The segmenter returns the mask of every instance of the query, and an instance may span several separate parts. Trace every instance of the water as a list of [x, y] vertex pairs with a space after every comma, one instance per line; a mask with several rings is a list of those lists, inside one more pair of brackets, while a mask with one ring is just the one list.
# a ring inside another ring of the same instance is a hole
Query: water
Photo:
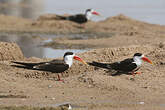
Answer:
[[[61, 0], [0, 0], [0, 12], [1, 14], [18, 16], [26, 18], [36, 19], [39, 15], [48, 13], [65, 14], [65, 13], [72, 14], [82, 13], [88, 8], [92, 8], [98, 11], [102, 16], [103, 17], [93, 17], [93, 19], [91, 20], [97, 21], [106, 19], [108, 17], [115, 16], [122, 13], [123, 14], [139, 20], [144, 21], [155, 24], [161, 24], [165, 25], [165, 0], [112, 0]], [[69, 51], [78, 52], [82, 52], [86, 50], [76, 50], [72, 49], [72, 50], [67, 49], [65, 50], [57, 49], [55, 50], [50, 48], [46, 48], [39, 46], [44, 41], [37, 39], [33, 38], [33, 36], [19, 35], [0, 35], [0, 41], [15, 42], [20, 46], [23, 52], [26, 57], [30, 57], [33, 56], [41, 58], [46, 57], [50, 58], [54, 58], [63, 56], [64, 52]], [[55, 35], [51, 36], [53, 38], [54, 36]], [[49, 36], [44, 36], [47, 37], [51, 37]]]
[[0, 4], [1, 3], [11, 4], [10, 5], [5, 7], [3, 4], [0, 8], [0, 13], [11, 15], [21, 16], [27, 18], [37, 18], [39, 15], [47, 13], [54, 13], [61, 14], [68, 13], [70, 14], [83, 13], [85, 9], [89, 8], [93, 8], [97, 10], [100, 14], [101, 12], [102, 17], [94, 17], [93, 20], [102, 20], [108, 17], [117, 15], [121, 13], [131, 17], [139, 20], [144, 21], [155, 24], [165, 24], [165, 0], [82, 0], [68, 0], [70, 1], [64, 0], [0, 0]]
[[[48, 58], [52, 58], [63, 57], [64, 53], [68, 51], [71, 51], [75, 53], [78, 53], [86, 51], [87, 50], [71, 49], [58, 49], [46, 48], [42, 46], [45, 41], [42, 40], [42, 36], [41, 37], [36, 37], [32, 35], [28, 34], [19, 35], [13, 34], [9, 34], [1, 33], [0, 36], [0, 41], [9, 42], [13, 42], [17, 43], [20, 47], [25, 57], [31, 57]], [[47, 38], [53, 38], [51, 34], [51, 36], [48, 35], [47, 34]], [[52, 41], [50, 40], [46, 40], [46, 42]], [[42, 35], [45, 36], [46, 36], [46, 35]]]

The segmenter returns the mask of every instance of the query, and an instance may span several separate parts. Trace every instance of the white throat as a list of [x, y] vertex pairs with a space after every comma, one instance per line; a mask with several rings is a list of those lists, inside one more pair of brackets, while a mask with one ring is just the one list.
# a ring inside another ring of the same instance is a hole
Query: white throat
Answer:
[[90, 20], [92, 16], [92, 12], [90, 11], [85, 13], [87, 19]]
[[69, 104], [68, 110], [72, 110], [72, 106]]
[[137, 66], [141, 66], [142, 62], [142, 61], [141, 57], [137, 56], [136, 56], [132, 59], [134, 60], [134, 64], [135, 62]]
[[73, 59], [74, 55], [68, 55], [70, 56], [65, 56], [64, 60], [66, 64], [70, 65], [68, 66], [71, 67], [73, 63]]

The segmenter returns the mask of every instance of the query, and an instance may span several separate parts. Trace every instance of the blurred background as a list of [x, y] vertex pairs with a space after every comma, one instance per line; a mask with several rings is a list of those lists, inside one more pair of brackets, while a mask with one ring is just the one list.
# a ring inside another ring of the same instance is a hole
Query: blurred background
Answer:
[[[96, 17], [92, 18], [92, 20], [97, 21], [103, 20], [109, 17], [115, 16], [119, 14], [123, 14], [132, 18], [150, 23], [154, 24], [158, 24], [165, 25], [165, 0], [0, 0], [0, 14], [15, 16], [26, 18], [35, 19], [39, 17], [40, 15], [45, 14], [51, 13], [60, 14], [71, 14], [84, 13], [84, 11], [88, 8], [92, 8], [94, 9], [102, 15], [101, 17]], [[21, 48], [23, 52], [26, 57], [30, 57], [33, 56], [42, 58], [44, 57], [53, 58], [63, 56], [64, 52], [69, 51], [78, 52], [82, 52], [86, 50], [72, 50], [74, 49], [68, 50], [56, 49], [56, 50], [49, 48], [38, 46], [40, 43], [35, 40], [31, 34], [18, 35], [6, 33], [4, 34], [0, 33], [0, 41], [12, 42], [16, 42]], [[45, 35], [41, 35], [48, 38], [51, 36]], [[54, 37], [57, 35], [51, 35]]]
[[140, 20], [155, 24], [165, 24], [165, 0], [68, 0], [20, 0], [0, 0], [0, 13], [3, 14], [9, 15], [20, 16], [26, 18], [30, 18], [34, 19], [36, 18], [40, 15], [46, 13], [66, 14], [67, 13], [71, 14], [82, 13], [88, 8], [92, 8], [96, 10], [102, 14], [102, 17], [92, 18], [95, 20], [102, 20], [108, 17], [117, 15], [121, 13], [127, 16]]

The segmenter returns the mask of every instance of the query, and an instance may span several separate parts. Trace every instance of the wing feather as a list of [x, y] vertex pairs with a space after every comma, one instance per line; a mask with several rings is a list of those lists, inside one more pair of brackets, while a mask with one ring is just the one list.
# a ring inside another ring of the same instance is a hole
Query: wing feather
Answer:
[[34, 68], [38, 70], [48, 71], [52, 72], [59, 73], [63, 72], [69, 68], [70, 67], [66, 64], [65, 63], [64, 61], [60, 60], [52, 60], [52, 61], [37, 65], [36, 65], [32, 68]]

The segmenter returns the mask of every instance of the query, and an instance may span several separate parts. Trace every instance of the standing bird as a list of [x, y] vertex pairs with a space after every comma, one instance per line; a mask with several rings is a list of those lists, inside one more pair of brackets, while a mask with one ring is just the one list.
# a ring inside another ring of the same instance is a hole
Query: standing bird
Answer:
[[[77, 56], [72, 52], [66, 52], [63, 57], [63, 60], [58, 60], [56, 59], [48, 62], [32, 63], [17, 62], [13, 61], [13, 63], [20, 64], [24, 66], [15, 66], [18, 67], [30, 69], [37, 70], [46, 71], [54, 73], [61, 73], [65, 71], [70, 68], [73, 63], [73, 59], [80, 61], [85, 64], [87, 64], [86, 62], [81, 59], [81, 58]], [[58, 75], [58, 80], [60, 81], [64, 81], [62, 80], [61, 80], [59, 74]]]
[[77, 23], [80, 24], [86, 23], [89, 19], [90, 21], [90, 19], [92, 16], [93, 15], [100, 15], [100, 14], [92, 9], [87, 9], [85, 12], [85, 14], [79, 14], [68, 16], [64, 17], [66, 16], [63, 16], [57, 15], [58, 18], [62, 20], [69, 20]]
[[103, 68], [110, 69], [108, 70], [113, 70], [118, 71], [115, 73], [123, 73], [121, 72], [126, 73], [130, 73], [131, 71], [132, 75], [136, 74], [140, 74], [140, 72], [136, 72], [140, 67], [142, 63], [142, 61], [145, 61], [151, 64], [153, 63], [146, 57], [142, 54], [140, 53], [135, 53], [133, 57], [134, 58], [129, 58], [119, 62], [109, 63], [111, 64], [105, 63], [101, 63], [93, 61], [92, 63], [87, 63], [90, 65]]

